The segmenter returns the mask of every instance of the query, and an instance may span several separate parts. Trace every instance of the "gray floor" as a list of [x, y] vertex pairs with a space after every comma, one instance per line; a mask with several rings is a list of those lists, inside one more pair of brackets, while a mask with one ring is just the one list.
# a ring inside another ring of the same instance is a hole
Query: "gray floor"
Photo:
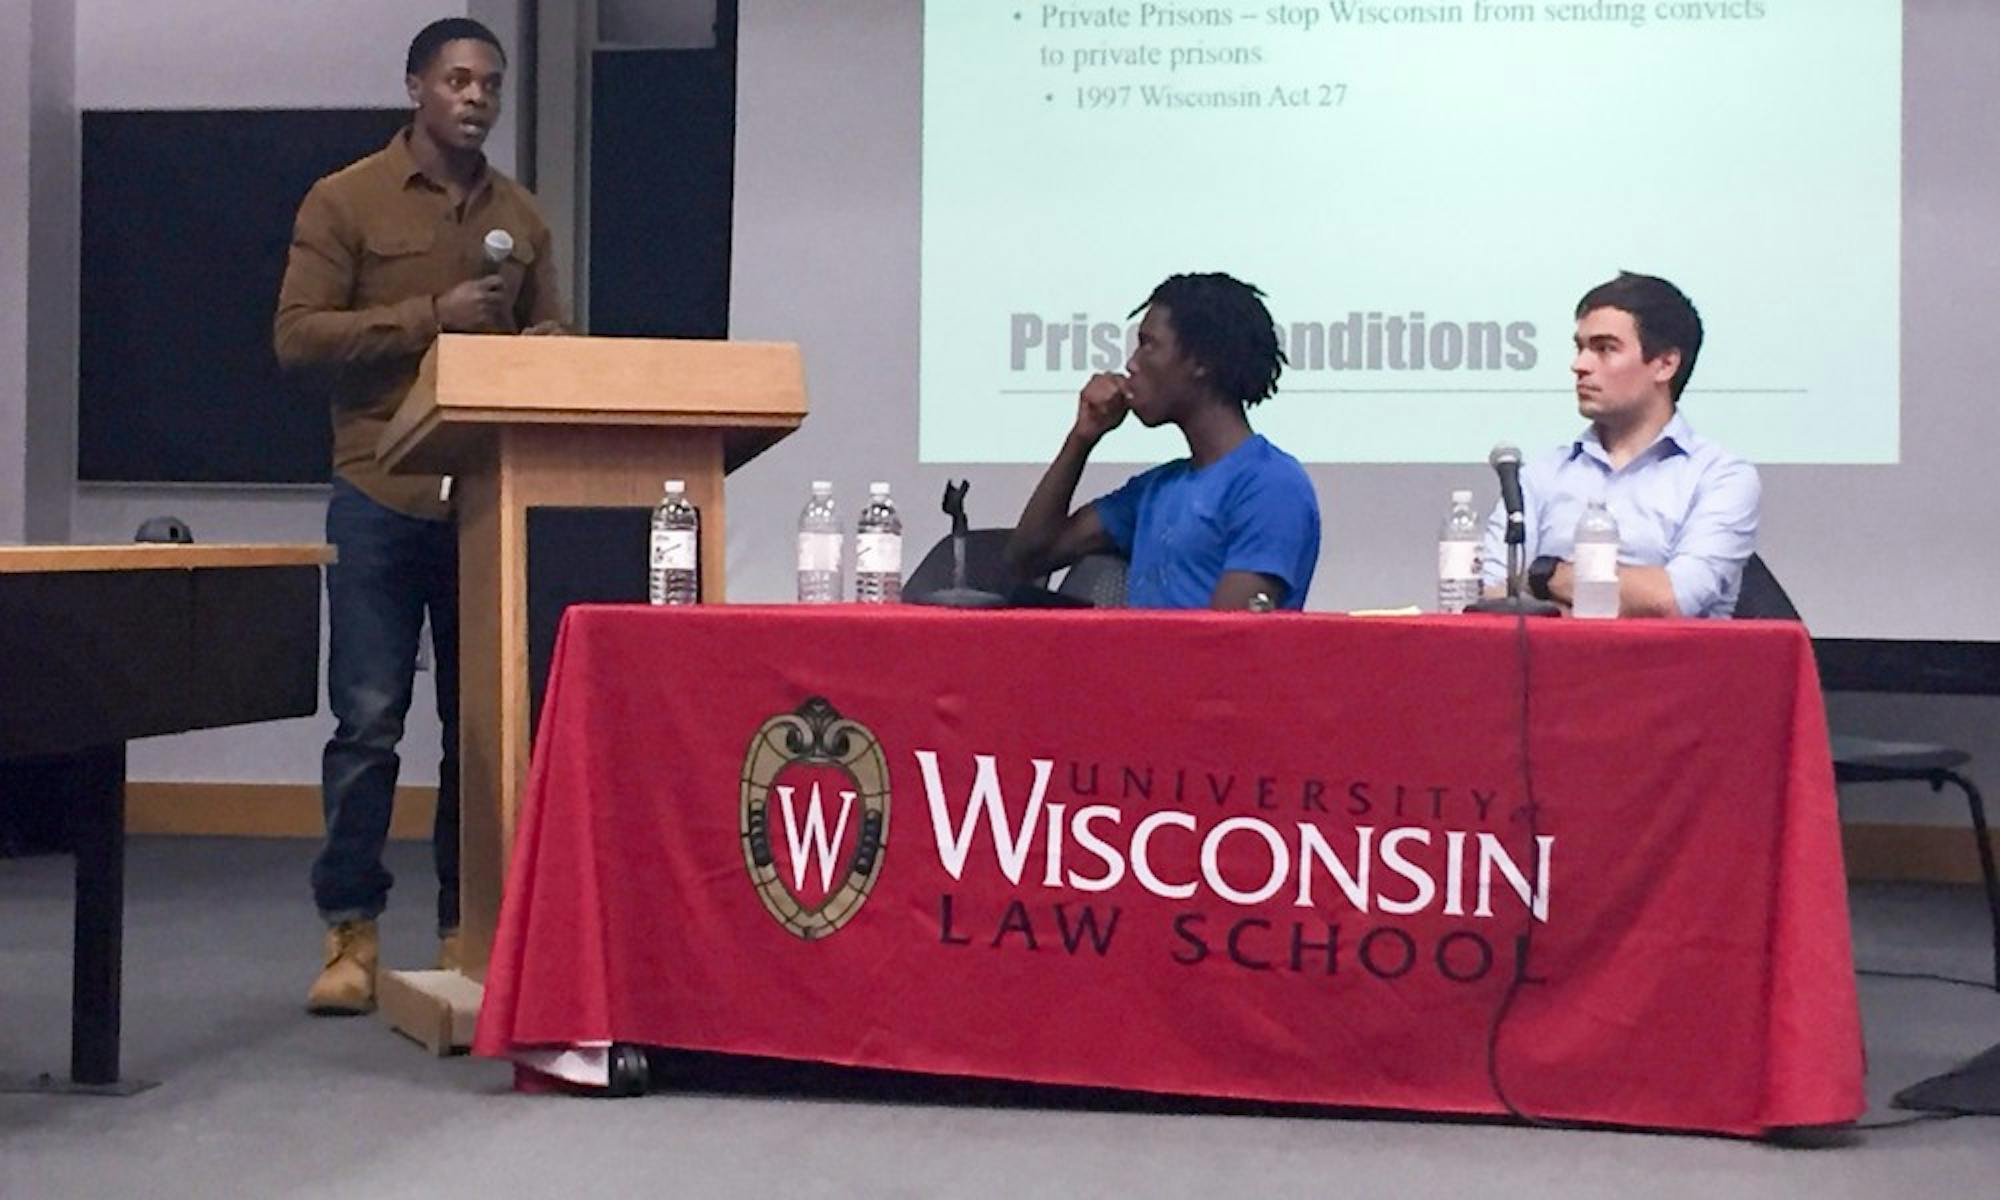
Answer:
[[[2000, 1121], [1969, 1119], [1853, 1134], [1834, 1148], [1800, 1150], [1711, 1138], [1599, 1132], [1553, 1132], [1480, 1124], [1128, 1111], [1129, 1106], [1018, 1107], [708, 1090], [621, 1102], [513, 1095], [506, 1066], [474, 1059], [433, 1060], [373, 1020], [309, 1020], [298, 1004], [315, 958], [317, 934], [301, 888], [309, 846], [284, 841], [136, 840], [130, 857], [125, 1073], [166, 1083], [129, 1100], [0, 1095], [0, 1200], [52, 1197], [385, 1197], [631, 1195], [932, 1196], [1812, 1196], [2000, 1196]], [[44, 1070], [66, 1065], [69, 912], [68, 859], [0, 860], [0, 1071]], [[2000, 995], [1940, 984], [1863, 979], [1875, 1121], [1900, 1115], [1883, 1107], [1892, 1092], [2000, 1040]], [[1987, 968], [1984, 913], [1971, 890], [1868, 887], [1855, 891], [1857, 950], [1864, 965], [1975, 976]], [[407, 883], [385, 932], [391, 962], [420, 966], [432, 949], [418, 900], [429, 879], [420, 848], [397, 846], [392, 866]]]

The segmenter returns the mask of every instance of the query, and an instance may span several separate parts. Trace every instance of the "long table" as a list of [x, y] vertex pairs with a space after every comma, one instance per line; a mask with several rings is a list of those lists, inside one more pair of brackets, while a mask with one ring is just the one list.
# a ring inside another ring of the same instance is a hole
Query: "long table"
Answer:
[[68, 809], [76, 866], [70, 1069], [67, 1079], [48, 1073], [0, 1073], [0, 1091], [59, 1091], [129, 1094], [150, 1085], [120, 1076], [123, 901], [125, 743], [131, 739], [312, 714], [317, 710], [320, 568], [334, 558], [331, 547], [313, 545], [0, 546], [0, 761], [41, 760], [71, 781], [69, 794], [56, 798]]
[[583, 606], [566, 615], [544, 704], [475, 1051], [543, 1062], [561, 1049], [627, 1043], [923, 1072], [1324, 1105], [1555, 1119], [1743, 1134], [1852, 1122], [1863, 1110], [1862, 1051], [1833, 781], [1812, 650], [1796, 624], [1582, 621], [1120, 612], [959, 613], [915, 609]]

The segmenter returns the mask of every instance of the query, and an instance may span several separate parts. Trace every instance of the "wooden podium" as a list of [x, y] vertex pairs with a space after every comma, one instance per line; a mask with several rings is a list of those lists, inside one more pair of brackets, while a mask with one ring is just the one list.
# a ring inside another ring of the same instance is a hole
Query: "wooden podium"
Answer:
[[461, 880], [463, 972], [385, 972], [378, 991], [384, 1017], [437, 1052], [470, 1043], [479, 988], [490, 954], [529, 756], [531, 695], [528, 647], [528, 511], [539, 506], [650, 507], [658, 502], [664, 478], [681, 478], [701, 517], [702, 602], [725, 601], [724, 476], [798, 427], [806, 413], [802, 358], [793, 344], [606, 338], [445, 334], [423, 361], [418, 382], [384, 433], [377, 454], [390, 469], [450, 474], [459, 527]]

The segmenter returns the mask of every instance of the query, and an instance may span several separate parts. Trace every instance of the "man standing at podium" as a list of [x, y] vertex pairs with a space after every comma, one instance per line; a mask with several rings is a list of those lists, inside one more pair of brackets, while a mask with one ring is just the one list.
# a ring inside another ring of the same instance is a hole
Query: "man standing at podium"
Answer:
[[[1161, 283], [1148, 299], [1125, 374], [1100, 373], [1082, 388], [1074, 425], [1020, 517], [1006, 550], [1010, 564], [1025, 577], [1044, 574], [1093, 553], [1115, 550], [1129, 559], [1126, 599], [1135, 608], [1302, 609], [1319, 556], [1320, 522], [1315, 490], [1301, 463], [1253, 431], [1246, 410], [1271, 396], [1286, 360], [1260, 290], [1225, 274], [1178, 274]], [[1188, 442], [1189, 456], [1152, 469], [1072, 513], [1069, 507], [1090, 453], [1131, 412], [1147, 427], [1175, 424]]]
[[380, 435], [415, 381], [420, 361], [441, 332], [542, 333], [559, 330], [560, 302], [549, 231], [528, 191], [487, 163], [482, 148], [500, 113], [506, 58], [497, 36], [477, 21], [453, 17], [427, 25], [411, 42], [405, 66], [412, 122], [383, 149], [315, 183], [300, 207], [275, 317], [275, 351], [284, 368], [308, 373], [330, 393], [333, 431], [333, 490], [325, 526], [339, 559], [327, 572], [330, 636], [327, 691], [337, 727], [322, 756], [326, 838], [311, 871], [316, 904], [328, 928], [322, 970], [310, 988], [307, 1007], [314, 1013], [357, 1014], [374, 1008], [378, 919], [393, 881], [381, 862], [399, 769], [397, 750], [411, 698], [422, 625], [430, 619], [436, 658], [435, 686], [444, 739], [433, 840], [441, 968], [457, 966], [459, 822], [457, 548], [448, 477], [386, 473], [374, 454]]

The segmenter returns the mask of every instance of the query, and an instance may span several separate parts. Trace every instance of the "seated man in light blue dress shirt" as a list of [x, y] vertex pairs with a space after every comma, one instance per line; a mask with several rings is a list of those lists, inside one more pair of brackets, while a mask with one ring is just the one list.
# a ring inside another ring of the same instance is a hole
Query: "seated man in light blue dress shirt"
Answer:
[[[1577, 307], [1573, 371], [1579, 411], [1592, 423], [1574, 442], [1524, 466], [1521, 474], [1530, 590], [1567, 608], [1573, 600], [1572, 560], [1575, 528], [1590, 501], [1602, 499], [1620, 528], [1620, 616], [1728, 617], [1735, 611], [1744, 565], [1755, 549], [1761, 488], [1756, 468], [1697, 434], [1677, 409], [1704, 337], [1699, 315], [1684, 293], [1663, 278], [1623, 273], [1586, 293]], [[1504, 513], [1495, 508], [1484, 538], [1482, 572], [1489, 595], [1505, 592]]]
[[[1044, 574], [1093, 553], [1115, 550], [1129, 559], [1127, 600], [1132, 607], [1234, 610], [1264, 607], [1303, 609], [1319, 555], [1320, 519], [1314, 486], [1301, 463], [1252, 430], [1246, 411], [1274, 394], [1285, 360], [1272, 319], [1255, 287], [1220, 273], [1173, 275], [1150, 295], [1125, 374], [1099, 373], [1083, 386], [1074, 425], [1021, 515], [1006, 551], [1011, 565], [1025, 577]], [[1137, 475], [1121, 487], [1071, 512], [1070, 507], [1086, 461], [1101, 439], [1130, 413], [1148, 427], [1175, 424], [1185, 437], [1190, 454]]]

